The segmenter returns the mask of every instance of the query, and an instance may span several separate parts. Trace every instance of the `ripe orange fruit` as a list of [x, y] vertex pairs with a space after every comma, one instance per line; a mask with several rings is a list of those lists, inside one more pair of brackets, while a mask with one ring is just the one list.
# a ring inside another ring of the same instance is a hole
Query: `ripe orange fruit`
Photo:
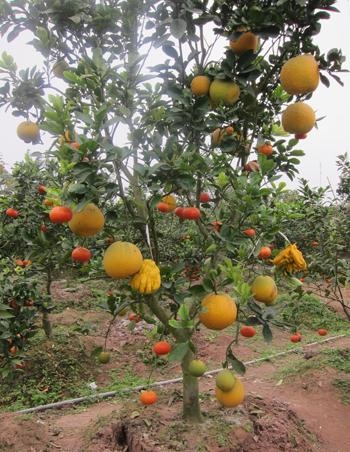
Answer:
[[222, 228], [222, 222], [220, 221], [212, 221], [211, 224], [214, 231], [220, 232], [221, 226]]
[[197, 220], [201, 217], [201, 213], [199, 209], [195, 207], [184, 207], [182, 211], [182, 218], [183, 218], [191, 220]]
[[142, 318], [139, 314], [135, 313], [130, 313], [128, 316], [128, 320], [130, 321], [134, 321], [136, 323], [140, 322], [142, 319]]
[[172, 348], [170, 343], [166, 341], [158, 341], [160, 342], [156, 342], [153, 346], [153, 350], [155, 354], [160, 355], [164, 355], [168, 354], [171, 350]]
[[238, 85], [232, 81], [228, 81], [219, 79], [215, 79], [210, 85], [209, 94], [211, 102], [215, 106], [219, 104], [230, 106], [234, 104], [238, 101], [240, 94], [240, 89]]
[[268, 259], [271, 255], [272, 251], [271, 250], [268, 246], [262, 246], [260, 250], [258, 256], [258, 258], [263, 259]]
[[15, 210], [17, 209], [12, 208], [8, 208], [5, 213], [6, 213], [6, 215], [12, 218], [17, 218], [19, 215], [19, 211]]
[[211, 199], [210, 194], [206, 192], [202, 192], [201, 194], [200, 192], [199, 201], [202, 203], [206, 203], [210, 201]]
[[254, 327], [252, 326], [242, 326], [241, 330], [240, 328], [240, 333], [243, 337], [247, 337], [248, 338], [253, 337], [256, 333], [256, 331]]
[[248, 237], [253, 237], [257, 234], [256, 233], [255, 229], [251, 228], [250, 228], [243, 230], [243, 234], [247, 236]]
[[278, 294], [277, 287], [273, 278], [269, 276], [259, 275], [254, 280], [251, 286], [251, 291], [254, 298], [257, 301], [265, 303], [267, 305], [271, 305], [275, 300]]
[[307, 104], [303, 102], [296, 102], [296, 103], [289, 105], [283, 113], [281, 118], [283, 127], [285, 131], [290, 133], [297, 134], [302, 134], [307, 133], [315, 126], [316, 120], [315, 113], [313, 109]]
[[155, 403], [158, 399], [156, 392], [152, 390], [144, 390], [146, 391], [142, 391], [139, 397], [140, 402], [144, 405], [151, 405]]
[[199, 319], [201, 323], [209, 329], [217, 330], [221, 330], [229, 326], [236, 320], [237, 314], [237, 307], [235, 302], [227, 293], [211, 293], [204, 297], [201, 302], [202, 311], [199, 314]]
[[54, 201], [51, 199], [46, 198], [45, 200], [44, 198], [43, 204], [48, 207], [50, 207], [54, 205]]
[[103, 264], [105, 272], [111, 277], [117, 279], [125, 278], [133, 275], [139, 271], [143, 262], [143, 258], [141, 252], [137, 246], [129, 242], [118, 241], [111, 244], [105, 251], [103, 259]]
[[263, 154], [267, 156], [271, 155], [273, 153], [273, 149], [272, 145], [268, 143], [265, 143], [257, 147], [257, 149], [258, 153]]
[[184, 218], [183, 215], [184, 208], [179, 206], [180, 207], [177, 207], [174, 211], [175, 215], [179, 217], [180, 218]]
[[83, 262], [87, 262], [91, 259], [92, 255], [91, 251], [89, 249], [82, 247], [77, 247], [72, 251], [71, 256], [74, 261], [85, 263]]
[[231, 126], [227, 126], [225, 130], [226, 134], [228, 135], [232, 135], [234, 132], [234, 128]]
[[301, 336], [299, 333], [295, 333], [290, 336], [290, 341], [294, 343], [300, 342], [302, 337]]
[[80, 210], [73, 212], [73, 216], [71, 220], [68, 225], [72, 232], [76, 235], [80, 237], [91, 237], [95, 235], [101, 231], [105, 223], [105, 219], [103, 213], [94, 203], [90, 203], [86, 205]]
[[46, 194], [46, 188], [43, 184], [39, 184], [37, 188], [38, 193], [42, 195]]
[[296, 95], [305, 94], [312, 92], [316, 89], [319, 83], [319, 69], [318, 64], [313, 55], [309, 54], [305, 54], [303, 55], [299, 55], [292, 58], [285, 62], [281, 69], [280, 78], [281, 85], [287, 93]]
[[318, 328], [318, 333], [320, 336], [324, 336], [328, 334], [328, 331], [326, 329], [320, 328], [319, 330]]
[[177, 205], [177, 202], [175, 196], [171, 194], [163, 196], [162, 201], [164, 203], [168, 205], [169, 209], [169, 211], [174, 211]]
[[222, 391], [220, 388], [216, 387], [215, 390], [216, 397], [218, 401], [222, 406], [230, 408], [235, 407], [242, 403], [245, 397], [245, 393], [243, 384], [240, 379], [236, 377], [236, 381], [233, 387], [230, 391]]
[[211, 82], [210, 78], [208, 76], [202, 75], [196, 75], [192, 80], [190, 86], [191, 92], [195, 95], [199, 96], [208, 95]]
[[32, 261], [28, 259], [24, 259], [22, 262], [22, 264], [24, 267], [28, 266], [32, 264]]
[[28, 143], [32, 142], [32, 143], [37, 141], [40, 137], [40, 131], [39, 126], [35, 123], [31, 121], [23, 121], [18, 125], [17, 130], [17, 136], [25, 142]]
[[163, 213], [168, 213], [172, 210], [170, 210], [170, 206], [167, 203], [163, 202], [158, 202], [156, 206], [157, 210]]
[[259, 41], [258, 36], [249, 31], [246, 31], [239, 35], [239, 37], [235, 39], [231, 39], [229, 43], [231, 49], [235, 54], [240, 55], [249, 50], [251, 50], [256, 51], [258, 47]]
[[73, 214], [72, 210], [68, 207], [64, 206], [56, 206], [51, 209], [49, 213], [49, 217], [52, 222], [55, 223], [59, 224], [63, 223], [68, 222], [72, 219]]

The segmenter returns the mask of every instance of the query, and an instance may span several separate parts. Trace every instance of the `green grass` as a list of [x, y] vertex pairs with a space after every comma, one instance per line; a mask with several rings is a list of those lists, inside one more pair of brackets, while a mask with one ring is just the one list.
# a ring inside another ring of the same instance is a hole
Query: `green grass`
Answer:
[[334, 379], [332, 383], [340, 392], [340, 397], [343, 403], [346, 404], [350, 404], [350, 379]]

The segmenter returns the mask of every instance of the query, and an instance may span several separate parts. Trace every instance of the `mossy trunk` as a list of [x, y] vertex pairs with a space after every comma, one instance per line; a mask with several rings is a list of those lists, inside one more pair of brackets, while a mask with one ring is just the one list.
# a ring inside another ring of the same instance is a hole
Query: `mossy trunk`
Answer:
[[187, 421], [194, 423], [198, 423], [202, 421], [202, 419], [199, 402], [199, 389], [198, 378], [193, 376], [189, 374], [188, 369], [189, 363], [194, 359], [194, 355], [192, 351], [188, 351], [183, 360], [182, 361], [183, 383], [183, 418]]
[[50, 339], [52, 338], [52, 326], [49, 317], [49, 313], [46, 311], [44, 311], [42, 315], [42, 326], [44, 331], [47, 338]]

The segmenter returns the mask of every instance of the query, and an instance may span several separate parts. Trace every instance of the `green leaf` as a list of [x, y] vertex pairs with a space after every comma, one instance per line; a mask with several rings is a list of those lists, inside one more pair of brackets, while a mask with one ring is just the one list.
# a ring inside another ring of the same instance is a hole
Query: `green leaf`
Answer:
[[182, 327], [181, 323], [178, 321], [174, 319], [170, 319], [168, 322], [169, 326], [172, 326], [170, 327], [178, 329]]
[[5, 319], [12, 318], [15, 316], [12, 313], [7, 310], [0, 310], [0, 319]]
[[263, 334], [263, 336], [266, 342], [271, 342], [273, 337], [272, 332], [270, 328], [268, 323], [264, 323], [262, 332]]
[[244, 375], [246, 371], [246, 368], [243, 362], [236, 358], [231, 349], [229, 349], [228, 351], [227, 349], [226, 357], [227, 363], [229, 363], [233, 370], [238, 373], [242, 375]]
[[178, 315], [181, 320], [184, 321], [190, 320], [189, 314], [189, 310], [187, 305], [186, 304], [182, 304], [179, 309], [178, 311]]
[[168, 357], [168, 362], [172, 362], [176, 361], [181, 362], [190, 349], [190, 345], [188, 341], [183, 343], [179, 343], [175, 345], [175, 346], [170, 353]]

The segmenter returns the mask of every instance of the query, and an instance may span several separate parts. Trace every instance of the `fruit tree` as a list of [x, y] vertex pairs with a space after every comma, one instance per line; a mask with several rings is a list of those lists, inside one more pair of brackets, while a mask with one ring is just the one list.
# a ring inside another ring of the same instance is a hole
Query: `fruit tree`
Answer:
[[[343, 59], [340, 50], [324, 53], [312, 40], [335, 9], [333, 0], [313, 1], [284, 1], [110, 0], [85, 2], [80, 0], [2, 0], [0, 4], [1, 32], [11, 42], [25, 30], [33, 35], [30, 45], [42, 56], [42, 66], [19, 71], [11, 55], [3, 53], [0, 60], [1, 76], [0, 104], [19, 117], [18, 138], [27, 142], [48, 141], [46, 156], [57, 162], [61, 186], [59, 192], [60, 206], [51, 217], [54, 223], [68, 222], [73, 233], [92, 236], [104, 226], [98, 219], [90, 226], [79, 223], [78, 216], [93, 204], [99, 210], [110, 204], [123, 213], [124, 226], [113, 231], [116, 240], [105, 249], [102, 266], [108, 276], [120, 282], [121, 304], [114, 306], [114, 313], [131, 303], [137, 313], [156, 323], [161, 341], [168, 335], [173, 342], [168, 359], [180, 360], [183, 374], [183, 415], [187, 420], [200, 421], [198, 378], [192, 372], [197, 350], [192, 337], [201, 325], [218, 330], [240, 323], [261, 325], [265, 337], [269, 340], [271, 315], [264, 314], [276, 300], [277, 292], [273, 263], [286, 274], [305, 271], [306, 264], [295, 245], [280, 254], [275, 250], [271, 260], [257, 258], [260, 248], [273, 241], [280, 231], [280, 225], [274, 215], [274, 203], [282, 194], [286, 184], [277, 180], [284, 172], [290, 179], [296, 175], [299, 158], [303, 153], [294, 134], [317, 133], [315, 126], [317, 122], [311, 99], [320, 81], [328, 86], [331, 78], [337, 80]], [[194, 281], [183, 273], [185, 264], [180, 252], [171, 259], [166, 258], [169, 246], [175, 246], [176, 237], [165, 237], [161, 226], [168, 220], [194, 235], [191, 257], [195, 257], [200, 280]], [[231, 385], [216, 386], [217, 399], [224, 406], [237, 406], [244, 398], [243, 384], [231, 369], [243, 370], [229, 345], [224, 363]], [[156, 395], [145, 392], [141, 397], [144, 404], [155, 403]], [[258, 152], [262, 143], [271, 143], [272, 152]]]

